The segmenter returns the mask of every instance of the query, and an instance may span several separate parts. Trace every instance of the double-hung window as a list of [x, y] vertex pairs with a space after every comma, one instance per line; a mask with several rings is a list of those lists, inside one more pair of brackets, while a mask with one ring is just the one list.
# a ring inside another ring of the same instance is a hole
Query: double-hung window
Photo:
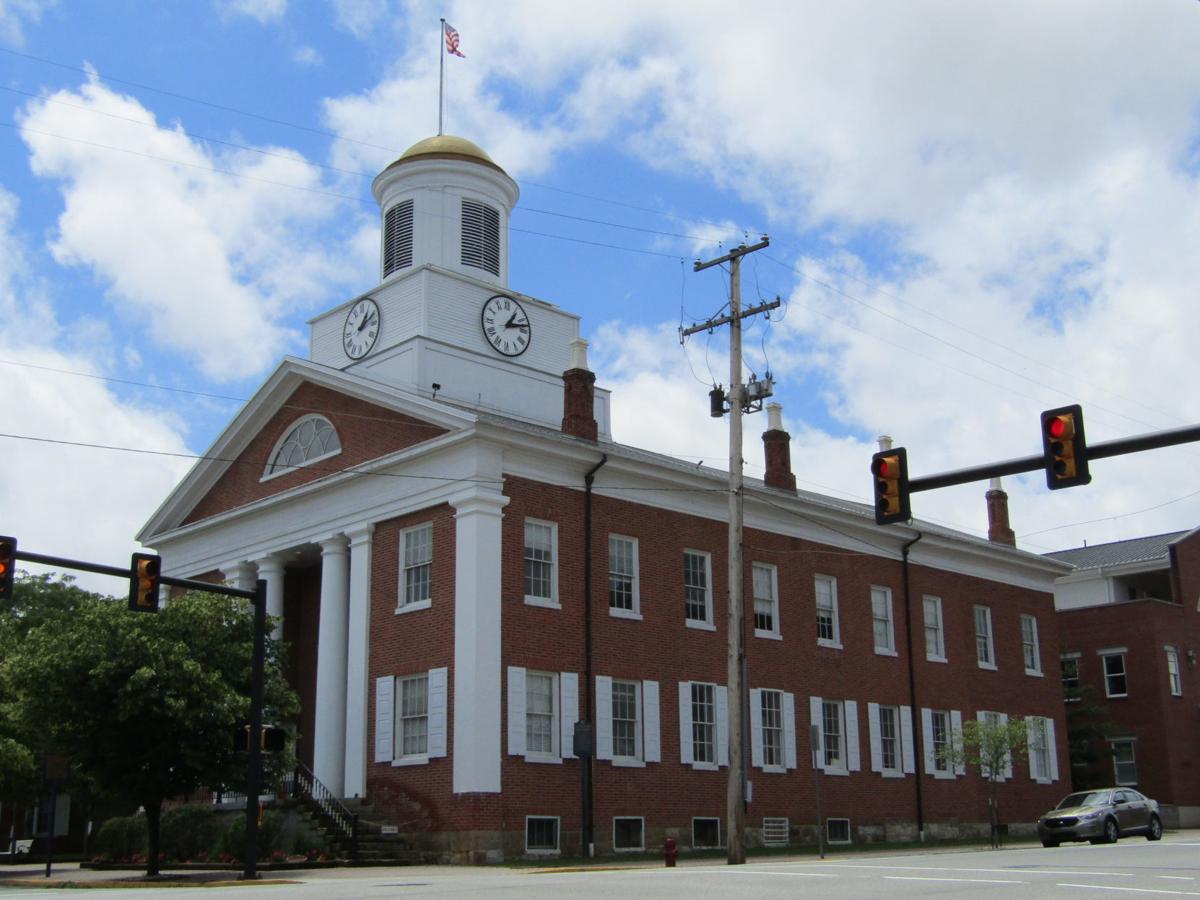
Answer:
[[535, 605], [558, 607], [557, 564], [557, 527], [555, 523], [526, 519], [524, 526], [524, 594], [526, 602]]
[[683, 681], [679, 683], [679, 741], [681, 762], [698, 770], [715, 770], [719, 767], [728, 765], [728, 712], [729, 696], [726, 686], [707, 682]]
[[893, 614], [892, 592], [889, 588], [875, 586], [871, 587], [871, 599], [873, 626], [874, 648], [877, 655], [896, 655]]
[[683, 556], [683, 572], [685, 603], [685, 624], [691, 627], [699, 627], [709, 629], [715, 628], [713, 620], [711, 557], [706, 551], [685, 550]]
[[1025, 673], [1032, 675], [1042, 675], [1041, 667], [1037, 621], [1035, 617], [1024, 613], [1020, 618], [1022, 645]]
[[715, 693], [716, 688], [715, 684], [692, 682], [691, 687], [691, 724], [692, 758], [695, 763], [715, 765], [717, 761], [716, 750], [716, 716]]
[[1170, 691], [1173, 696], [1182, 696], [1182, 684], [1179, 664], [1178, 651], [1176, 647], [1168, 644], [1165, 648], [1168, 679]]
[[532, 754], [557, 755], [557, 702], [556, 675], [551, 673], [526, 672], [526, 752]]
[[640, 682], [618, 680], [614, 679], [611, 684], [612, 746], [614, 759], [623, 760], [642, 760], [642, 751]]
[[430, 759], [447, 756], [447, 671], [445, 667], [405, 676], [386, 676], [376, 679], [375, 718], [374, 722], [375, 762], [403, 766], [427, 763]]
[[847, 770], [847, 761], [844, 744], [844, 716], [842, 701], [823, 700], [821, 707], [822, 740], [824, 755], [824, 769], [842, 771]]
[[1135, 751], [1135, 743], [1133, 739], [1122, 738], [1109, 740], [1113, 755], [1115, 783], [1119, 785], [1135, 786], [1138, 780]]
[[942, 601], [940, 597], [923, 596], [923, 611], [926, 651], [926, 657], [928, 661], [946, 662], [945, 641], [943, 622]]
[[974, 609], [975, 635], [978, 667], [988, 669], [996, 669], [996, 665], [993, 640], [991, 610], [988, 606], [976, 605]]
[[432, 544], [432, 523], [426, 523], [415, 527], [406, 529], [401, 532], [402, 551], [402, 591], [398, 608], [405, 611], [428, 607], [431, 602], [433, 549]]
[[604, 675], [597, 675], [595, 681], [597, 719], [595, 755], [598, 760], [609, 760], [616, 766], [640, 767], [648, 763], [661, 761], [661, 737], [659, 715], [659, 683], [652, 680], [619, 679]]
[[749, 703], [751, 764], [766, 771], [781, 773], [796, 767], [796, 742], [795, 699], [793, 694], [781, 690], [764, 688], [750, 690]]
[[816, 575], [814, 581], [818, 645], [841, 648], [838, 614], [836, 580], [830, 576]]
[[761, 690], [759, 693], [761, 720], [762, 762], [765, 768], [784, 768], [784, 735], [782, 702], [783, 692], [776, 690]]
[[609, 538], [608, 546], [609, 592], [609, 606], [610, 614], [617, 617], [640, 618], [638, 543], [635, 538], [612, 534]]
[[754, 611], [754, 627], [756, 637], [780, 638], [777, 570], [776, 566], [760, 563], [754, 563], [751, 568]]
[[398, 679], [400, 706], [397, 727], [397, 741], [400, 747], [400, 755], [405, 757], [426, 756], [428, 751], [428, 674]]
[[886, 773], [898, 773], [901, 768], [899, 743], [898, 709], [893, 706], [880, 706], [878, 710], [879, 719], [878, 723], [880, 748], [880, 759], [882, 771]]
[[510, 665], [507, 669], [507, 752], [511, 755], [523, 756], [527, 762], [557, 763], [572, 755], [572, 738], [579, 711], [579, 679], [577, 673], [537, 671]]
[[1066, 702], [1076, 702], [1080, 700], [1081, 683], [1079, 670], [1080, 652], [1068, 652], [1060, 655], [1061, 678]]
[[814, 765], [830, 774], [845, 775], [860, 770], [860, 761], [858, 735], [857, 702], [810, 696], [810, 724], [816, 726], [817, 746], [814, 751]]
[[1106, 697], [1113, 698], [1124, 697], [1128, 696], [1125, 662], [1125, 648], [1100, 650], [1099, 653], [1103, 661]]
[[951, 773], [951, 763], [950, 756], [952, 745], [952, 740], [950, 726], [950, 715], [948, 710], [930, 710], [930, 730], [931, 762], [934, 775], [947, 775]]
[[1042, 717], [1031, 716], [1026, 719], [1029, 765], [1031, 778], [1038, 781], [1048, 781], [1050, 777], [1049, 748], [1048, 747], [1045, 721]]

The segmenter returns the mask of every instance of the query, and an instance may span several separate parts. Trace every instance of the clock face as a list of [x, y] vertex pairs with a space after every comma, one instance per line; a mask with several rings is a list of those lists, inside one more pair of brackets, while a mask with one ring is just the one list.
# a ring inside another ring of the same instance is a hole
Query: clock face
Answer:
[[343, 330], [343, 348], [348, 357], [355, 360], [363, 358], [372, 348], [378, 336], [380, 324], [380, 316], [377, 304], [368, 298], [360, 300], [353, 305], [347, 315]]
[[524, 309], [516, 299], [505, 295], [496, 295], [487, 300], [483, 306], [481, 314], [481, 323], [485, 339], [496, 351], [506, 356], [513, 357], [519, 356], [527, 350], [531, 341], [531, 329], [529, 319]]

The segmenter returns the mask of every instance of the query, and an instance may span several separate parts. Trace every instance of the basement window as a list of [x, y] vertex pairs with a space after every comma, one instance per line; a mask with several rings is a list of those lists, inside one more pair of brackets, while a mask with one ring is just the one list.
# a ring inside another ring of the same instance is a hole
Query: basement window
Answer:
[[720, 819], [715, 818], [692, 818], [692, 848], [721, 848]]
[[498, 210], [486, 204], [464, 198], [462, 202], [461, 265], [484, 269], [497, 277], [500, 273], [500, 220]]
[[539, 854], [557, 853], [559, 849], [559, 817], [542, 817], [528, 816], [526, 820], [526, 853]]
[[780, 846], [787, 845], [789, 841], [789, 820], [785, 818], [764, 818], [762, 826], [762, 838], [764, 846]]
[[850, 821], [848, 818], [827, 818], [826, 823], [827, 839], [830, 844], [851, 844]]
[[383, 248], [383, 277], [385, 278], [393, 272], [412, 265], [413, 251], [413, 199], [407, 199], [389, 208], [384, 219]]
[[613, 848], [617, 851], [637, 851], [644, 850], [644, 817], [613, 817]]

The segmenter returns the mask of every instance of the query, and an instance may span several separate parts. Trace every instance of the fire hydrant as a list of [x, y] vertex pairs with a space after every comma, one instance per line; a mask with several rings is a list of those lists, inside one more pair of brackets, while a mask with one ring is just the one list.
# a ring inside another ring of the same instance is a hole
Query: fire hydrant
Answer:
[[675, 867], [678, 851], [675, 839], [672, 837], [666, 837], [664, 847], [664, 858], [666, 867]]

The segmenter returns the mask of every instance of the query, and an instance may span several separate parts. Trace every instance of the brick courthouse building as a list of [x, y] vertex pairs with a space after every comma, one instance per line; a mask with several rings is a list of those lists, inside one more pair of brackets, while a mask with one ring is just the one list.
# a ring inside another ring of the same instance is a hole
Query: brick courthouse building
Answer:
[[[419, 142], [376, 178], [373, 189], [383, 214], [381, 284], [311, 320], [310, 359], [285, 358], [138, 535], [161, 553], [171, 575], [268, 582], [268, 603], [292, 649], [292, 676], [303, 701], [298, 755], [335, 794], [369, 803], [369, 818], [399, 823], [420, 807], [425, 841], [458, 860], [579, 851], [582, 763], [571, 754], [574, 722], [595, 721], [594, 831], [597, 850], [656, 848], [669, 833], [684, 847], [723, 845], [727, 746], [725, 597], [727, 474], [612, 442], [608, 392], [594, 385], [576, 315], [508, 289], [508, 221], [518, 186], [473, 143], [446, 135]], [[1027, 824], [1068, 790], [1053, 589], [1061, 563], [932, 525], [879, 529], [866, 506], [795, 490], [778, 408], [768, 424], [766, 480], [747, 482], [745, 546], [751, 798], [747, 820], [751, 844], [813, 840], [815, 764], [822, 768], [822, 808], [830, 839], [852, 841], [950, 834], [987, 826], [986, 785], [978, 775], [943, 766], [935, 752], [969, 716], [1032, 716], [1031, 762], [1015, 761], [1001, 790], [1003, 816]], [[822, 738], [814, 756], [807, 735], [815, 722]]]

